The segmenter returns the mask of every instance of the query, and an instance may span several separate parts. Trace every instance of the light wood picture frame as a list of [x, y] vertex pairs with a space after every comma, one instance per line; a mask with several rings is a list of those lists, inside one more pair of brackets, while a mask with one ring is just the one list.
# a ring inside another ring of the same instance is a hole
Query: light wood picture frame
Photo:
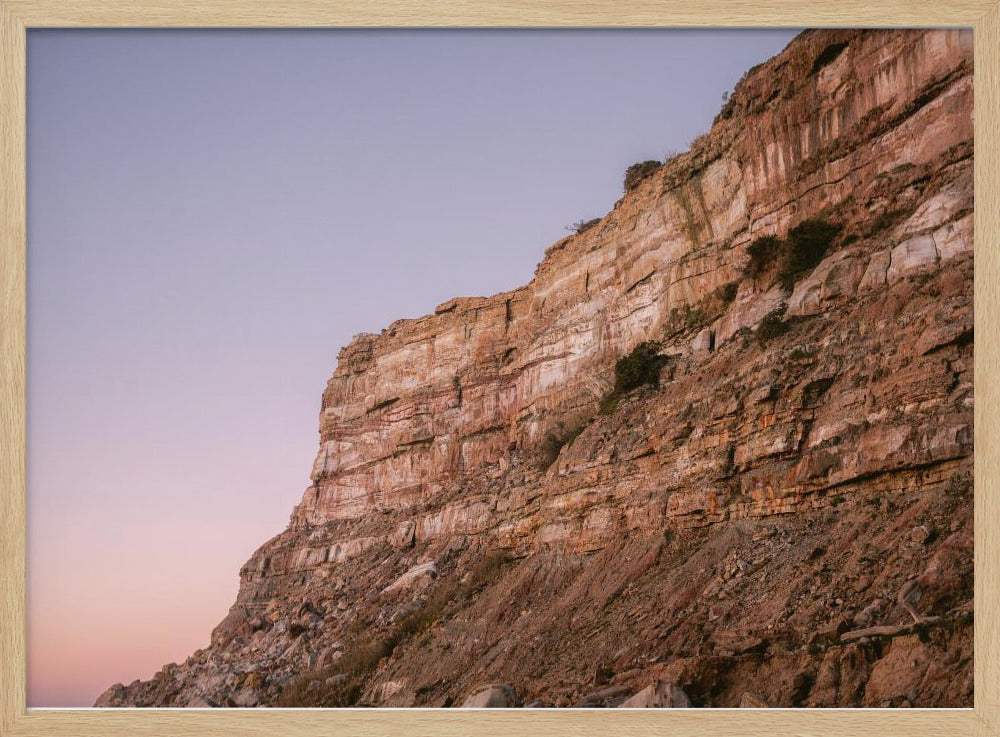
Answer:
[[[471, 0], [337, 0], [0, 0], [0, 443], [0, 735], [199, 735], [373, 735], [377, 734], [446, 735], [707, 735], [879, 735], [1000, 737], [1000, 410], [1000, 119], [1000, 0], [787, 0], [763, 4], [744, 0], [542, 0], [509, 4]], [[26, 704], [25, 342], [26, 338], [26, 31], [45, 27], [271, 27], [450, 26], [454, 27], [843, 26], [973, 27], [975, 50], [975, 331], [977, 335], [975, 378], [975, 695], [974, 709], [600, 710], [166, 710], [28, 710]]]

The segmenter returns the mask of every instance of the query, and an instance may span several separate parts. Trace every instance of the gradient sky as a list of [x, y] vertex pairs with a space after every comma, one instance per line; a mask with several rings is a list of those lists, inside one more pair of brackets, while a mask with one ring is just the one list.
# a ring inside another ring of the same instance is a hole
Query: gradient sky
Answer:
[[357, 332], [377, 332], [397, 317], [418, 317], [452, 296], [487, 295], [526, 283], [544, 251], [572, 222], [603, 215], [621, 195], [623, 170], [631, 163], [681, 150], [709, 127], [722, 99], [748, 67], [777, 53], [796, 31], [138, 31], [32, 30], [28, 32], [28, 706], [88, 706], [110, 684], [142, 678], [208, 644], [209, 634], [235, 598], [239, 568], [255, 548], [282, 529], [306, 485], [316, 447], [319, 400], [339, 349]]

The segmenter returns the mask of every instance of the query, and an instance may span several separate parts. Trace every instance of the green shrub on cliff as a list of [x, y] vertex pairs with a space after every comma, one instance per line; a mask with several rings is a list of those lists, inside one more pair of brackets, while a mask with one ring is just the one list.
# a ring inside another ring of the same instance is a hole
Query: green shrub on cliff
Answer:
[[638, 345], [627, 355], [617, 360], [615, 367], [615, 382], [612, 391], [601, 401], [600, 410], [602, 414], [610, 414], [616, 409], [621, 398], [628, 393], [644, 385], [658, 387], [661, 368], [668, 362], [667, 357], [659, 354], [659, 343], [647, 341]]
[[776, 259], [781, 251], [783, 243], [780, 239], [773, 235], [769, 235], [758, 238], [751, 243], [747, 250], [749, 258], [746, 267], [746, 272], [748, 276], [755, 278], [766, 272]]
[[615, 379], [614, 392], [620, 395], [644, 385], [658, 386], [660, 369], [666, 364], [666, 357], [659, 355], [659, 346], [656, 342], [647, 341], [636, 346], [631, 353], [617, 361], [615, 367]]
[[764, 236], [753, 241], [747, 249], [748, 259], [745, 269], [746, 275], [755, 279], [770, 271], [774, 263], [778, 264], [778, 279], [787, 287], [791, 287], [800, 276], [812, 270], [825, 256], [830, 246], [842, 230], [840, 226], [819, 218], [804, 220], [790, 230], [786, 238], [781, 239], [773, 235]]
[[781, 280], [787, 285], [793, 284], [797, 277], [813, 269], [822, 260], [830, 246], [841, 230], [839, 226], [820, 219], [811, 219], [802, 222], [789, 231], [780, 276]]

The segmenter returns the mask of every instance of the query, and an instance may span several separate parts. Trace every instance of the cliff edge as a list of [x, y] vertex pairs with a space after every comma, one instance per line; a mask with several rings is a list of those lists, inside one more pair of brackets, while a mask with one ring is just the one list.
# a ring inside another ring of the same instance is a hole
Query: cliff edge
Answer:
[[805, 31], [775, 58], [747, 72], [707, 133], [667, 163], [633, 171], [625, 195], [608, 214], [548, 248], [529, 285], [489, 298], [453, 298], [427, 316], [356, 337], [341, 352], [322, 399], [319, 448], [308, 486], [285, 531], [262, 546], [242, 568], [238, 599], [206, 648], [144, 682], [114, 686], [98, 699], [98, 706], [451, 706], [479, 692], [493, 705], [614, 706], [633, 695], [646, 703], [704, 706], [972, 706], [973, 204], [972, 35], [962, 30]]

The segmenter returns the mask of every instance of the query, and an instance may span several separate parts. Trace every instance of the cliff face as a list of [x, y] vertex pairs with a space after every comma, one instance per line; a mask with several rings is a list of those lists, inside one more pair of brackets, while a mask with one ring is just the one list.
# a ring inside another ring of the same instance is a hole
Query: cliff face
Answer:
[[[321, 400], [320, 445], [308, 487], [285, 532], [263, 545], [242, 569], [239, 598], [204, 650], [144, 683], [113, 687], [97, 702], [104, 705], [299, 704], [450, 705], [485, 683], [504, 681], [507, 697], [549, 705], [612, 703], [658, 679], [678, 685], [696, 705], [730, 706], [758, 699], [776, 706], [972, 705], [972, 41], [967, 31], [805, 32], [777, 57], [747, 73], [707, 134], [639, 183], [604, 218], [549, 248], [529, 285], [491, 298], [454, 298], [423, 319], [396, 321], [380, 334], [359, 334], [342, 352]], [[820, 262], [794, 271], [753, 255], [768, 234], [793, 244], [803, 222], [835, 234]], [[616, 361], [647, 340], [658, 346], [659, 385], [612, 394]]]

